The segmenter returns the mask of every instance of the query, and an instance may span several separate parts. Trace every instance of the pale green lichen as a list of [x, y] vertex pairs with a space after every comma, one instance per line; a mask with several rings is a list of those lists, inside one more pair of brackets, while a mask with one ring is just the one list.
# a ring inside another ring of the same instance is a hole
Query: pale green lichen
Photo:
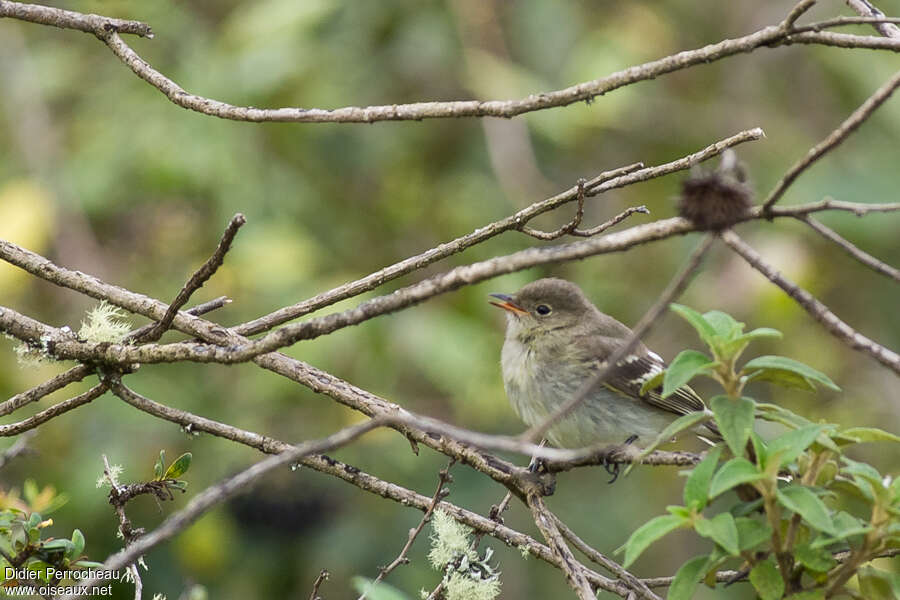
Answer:
[[123, 471], [123, 467], [120, 465], [112, 465], [109, 469], [109, 475], [105, 472], [100, 475], [96, 482], [96, 487], [99, 488], [106, 486], [110, 487], [119, 485], [119, 481], [118, 478]]
[[444, 511], [436, 510], [433, 514], [432, 523], [431, 548], [429, 559], [434, 568], [445, 572], [444, 581], [446, 600], [492, 600], [499, 595], [500, 585], [499, 572], [489, 565], [493, 550], [487, 548], [482, 559], [473, 548], [470, 539], [471, 529], [455, 520]]
[[471, 576], [467, 573], [463, 573], [456, 571], [450, 573], [445, 583], [445, 592], [447, 600], [493, 600], [499, 595], [501, 585], [498, 577], [494, 577], [487, 579], [481, 579]]
[[97, 343], [101, 342], [118, 343], [122, 342], [132, 328], [131, 324], [124, 320], [125, 314], [123, 310], [102, 300], [99, 305], [87, 312], [87, 321], [82, 321], [79, 337], [88, 341]]
[[25, 369], [35, 368], [49, 360], [49, 355], [42, 351], [32, 347], [25, 343], [19, 343], [14, 347], [14, 351], [19, 367]]
[[429, 553], [429, 560], [435, 569], [442, 570], [450, 563], [462, 557], [467, 557], [469, 561], [477, 560], [477, 553], [470, 549], [469, 536], [472, 530], [454, 519], [447, 513], [441, 510], [435, 510], [432, 515], [432, 530], [431, 539], [432, 547]]

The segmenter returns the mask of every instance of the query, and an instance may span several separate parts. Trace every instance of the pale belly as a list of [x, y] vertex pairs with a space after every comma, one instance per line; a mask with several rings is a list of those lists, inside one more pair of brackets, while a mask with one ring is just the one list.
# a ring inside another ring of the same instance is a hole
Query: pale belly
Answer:
[[[548, 430], [546, 437], [554, 446], [572, 448], [600, 444], [623, 444], [630, 436], [638, 436], [640, 443], [647, 444], [678, 416], [641, 401], [619, 395], [605, 387], [598, 386], [568, 415]], [[577, 394], [589, 376], [593, 376], [596, 371], [535, 360], [533, 354], [520, 344], [507, 340], [503, 347], [502, 362], [505, 389], [515, 412], [529, 427], [542, 422], [559, 407]]]

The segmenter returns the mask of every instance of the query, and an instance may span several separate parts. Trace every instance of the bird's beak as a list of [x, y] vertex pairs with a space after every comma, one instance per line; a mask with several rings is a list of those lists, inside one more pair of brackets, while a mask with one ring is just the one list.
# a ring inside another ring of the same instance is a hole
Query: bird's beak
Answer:
[[501, 301], [500, 302], [490, 301], [491, 304], [507, 311], [513, 314], [527, 314], [527, 310], [516, 304], [511, 296], [504, 294], [495, 293], [489, 295]]

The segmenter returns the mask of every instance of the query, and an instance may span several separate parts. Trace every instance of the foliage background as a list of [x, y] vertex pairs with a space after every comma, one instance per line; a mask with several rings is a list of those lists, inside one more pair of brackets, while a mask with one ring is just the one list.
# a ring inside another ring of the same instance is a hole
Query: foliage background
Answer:
[[[895, 54], [805, 46], [765, 49], [638, 84], [585, 104], [527, 115], [512, 121], [447, 120], [366, 125], [247, 124], [220, 120], [179, 109], [134, 76], [92, 36], [4, 19], [0, 31], [0, 235], [63, 264], [151, 296], [169, 299], [212, 249], [228, 218], [239, 210], [249, 218], [224, 266], [194, 300], [229, 295], [235, 302], [212, 317], [232, 325], [348, 281], [470, 231], [603, 170], [641, 160], [649, 164], [670, 160], [740, 130], [761, 125], [769, 138], [738, 149], [761, 194], [899, 66]], [[477, 1], [289, 2], [82, 0], [53, 5], [149, 22], [157, 38], [127, 40], [146, 60], [191, 92], [241, 105], [331, 107], [465, 98], [504, 99], [559, 88], [678, 51], [744, 34], [781, 19], [792, 3]], [[695, 241], [684, 237], [580, 262], [506, 276], [293, 348], [287, 352], [415, 411], [481, 431], [512, 433], [522, 430], [503, 393], [498, 361], [504, 319], [484, 301], [488, 292], [511, 291], [539, 276], [556, 275], [577, 281], [602, 309], [631, 324], [648, 308]], [[395, 556], [421, 514], [302, 469], [280, 474], [207, 516], [180, 537], [149, 555], [145, 589], [175, 598], [189, 581], [204, 584], [215, 598], [305, 597], [319, 568], [334, 575], [322, 590], [328, 598], [351, 597], [350, 575], [372, 576]], [[20, 487], [26, 477], [68, 492], [72, 500], [54, 515], [56, 536], [83, 529], [90, 558], [100, 560], [118, 547], [115, 517], [94, 482], [102, 470], [101, 453], [125, 467], [125, 480], [148, 478], [159, 449], [195, 453], [188, 495], [259, 458], [246, 448], [207, 437], [192, 438], [107, 396], [42, 427], [32, 443], [37, 452], [0, 472], [0, 487]], [[814, 396], [759, 386], [750, 391], [808, 416], [900, 432], [895, 376], [837, 342], [781, 292], [729, 253], [716, 252], [681, 301], [700, 310], [722, 309], [753, 326], [777, 327], [786, 339], [756, 349], [801, 359], [832, 377], [845, 391]], [[358, 414], [251, 366], [153, 365], [128, 378], [139, 393], [188, 410], [290, 441], [322, 436], [360, 418]], [[859, 330], [889, 347], [900, 347], [897, 289], [798, 223], [779, 221], [774, 226], [748, 225], [740, 230], [769, 259]], [[549, 505], [600, 551], [612, 552], [634, 528], [681, 497], [676, 468], [642, 468], [610, 487], [596, 469], [564, 474]], [[900, 102], [895, 98], [793, 187], [784, 202], [809, 202], [826, 196], [864, 202], [896, 200]], [[337, 454], [343, 461], [430, 495], [444, 460], [425, 448], [416, 457], [403, 437], [379, 431]], [[0, 264], [0, 301], [54, 325], [79, 326], [88, 302]], [[569, 593], [560, 572], [489, 540], [503, 571], [504, 599]], [[672, 216], [680, 178], [669, 176], [590, 200], [587, 223], [597, 223], [631, 205], [647, 204], [654, 218]], [[889, 264], [900, 264], [897, 215], [856, 217], [833, 212], [821, 220]], [[651, 548], [634, 569], [640, 575], [667, 575], [706, 544], [686, 534]], [[0, 398], [6, 398], [60, 372], [66, 365], [18, 369], [10, 343], [0, 343]], [[487, 479], [457, 465], [450, 500], [483, 513], [504, 494]], [[424, 538], [389, 582], [412, 594], [435, 585]], [[542, 243], [512, 231], [427, 270], [431, 272]], [[665, 357], [700, 344], [678, 318], [669, 314], [645, 341]], [[133, 521], [150, 529], [175, 507], [140, 498], [129, 506]], [[873, 446], [863, 459], [895, 473], [898, 456]], [[506, 519], [514, 526], [534, 531], [526, 510], [515, 502]], [[831, 16], [844, 5], [831, 1], [815, 8], [807, 18]], [[58, 394], [2, 421], [19, 420], [61, 398]], [[750, 588], [737, 586], [702, 597], [749, 597]], [[385, 285], [379, 294], [425, 276], [418, 274]], [[538, 221], [549, 228], [569, 218], [566, 212]], [[883, 2], [885, 13], [900, 14], [900, 2]]]

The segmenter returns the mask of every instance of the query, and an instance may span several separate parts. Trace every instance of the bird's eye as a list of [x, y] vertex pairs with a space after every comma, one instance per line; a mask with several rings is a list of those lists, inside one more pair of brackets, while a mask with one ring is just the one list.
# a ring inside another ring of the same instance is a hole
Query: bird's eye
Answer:
[[544, 316], [550, 314], [552, 311], [550, 307], [545, 304], [541, 304], [536, 307], [536, 311], [539, 315], [543, 315]]

